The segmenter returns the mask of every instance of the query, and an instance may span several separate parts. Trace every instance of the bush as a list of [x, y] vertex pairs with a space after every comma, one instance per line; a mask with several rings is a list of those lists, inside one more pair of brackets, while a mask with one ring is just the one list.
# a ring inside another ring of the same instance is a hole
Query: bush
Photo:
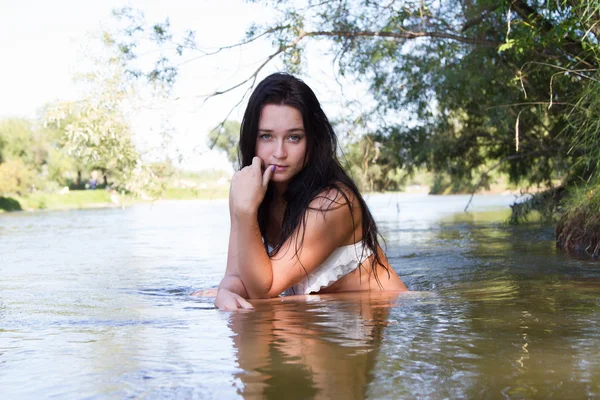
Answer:
[[1, 164], [0, 165], [0, 195], [17, 194], [21, 195], [22, 194], [28, 193], [35, 180], [35, 172], [28, 167], [22, 160], [17, 159], [15, 160], [9, 160]]
[[0, 211], [21, 211], [22, 209], [21, 204], [15, 199], [8, 197], [0, 197]]

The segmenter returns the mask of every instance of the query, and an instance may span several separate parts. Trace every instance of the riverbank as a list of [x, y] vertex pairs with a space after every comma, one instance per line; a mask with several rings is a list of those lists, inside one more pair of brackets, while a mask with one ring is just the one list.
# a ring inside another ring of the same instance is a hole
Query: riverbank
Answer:
[[566, 201], [564, 207], [564, 211], [558, 222], [556, 230], [556, 241], [557, 247], [575, 256], [596, 259], [600, 259], [600, 181], [574, 190]]
[[16, 195], [4, 197], [0, 197], [0, 212], [25, 211], [30, 211], [52, 209], [69, 209], [86, 208], [107, 207], [112, 205], [117, 206], [111, 202], [111, 194], [104, 190], [78, 190], [64, 193], [52, 193], [38, 192], [23, 196]]
[[83, 209], [94, 208], [124, 207], [139, 203], [163, 200], [203, 200], [227, 198], [229, 188], [220, 186], [202, 188], [168, 188], [158, 199], [144, 198], [135, 198], [129, 195], [119, 194], [100, 189], [96, 190], [76, 190], [60, 193], [48, 193], [38, 192], [25, 196], [16, 196], [0, 197], [0, 213], [5, 212], [51, 210]]
[[[229, 189], [228, 185], [203, 185], [199, 187], [174, 187], [166, 189], [160, 197], [153, 199], [148, 197], [142, 198], [119, 194], [101, 189], [93, 190], [75, 190], [62, 193], [50, 193], [38, 192], [25, 196], [18, 196], [0, 197], [0, 213], [20, 211], [57, 210], [97, 208], [125, 207], [139, 203], [145, 203], [164, 200], [203, 200], [224, 199], [228, 197]], [[410, 185], [398, 193], [417, 194], [429, 194], [430, 188], [424, 185]], [[519, 195], [518, 191], [504, 189], [502, 190], [480, 190], [477, 195]], [[448, 193], [443, 195], [454, 195], [454, 193]]]

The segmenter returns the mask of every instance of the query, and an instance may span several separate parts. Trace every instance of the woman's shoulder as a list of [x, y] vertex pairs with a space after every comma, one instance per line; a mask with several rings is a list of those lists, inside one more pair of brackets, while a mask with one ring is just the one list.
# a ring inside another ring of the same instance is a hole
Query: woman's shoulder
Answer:
[[331, 211], [343, 208], [347, 208], [349, 205], [352, 210], [359, 205], [356, 195], [352, 189], [343, 183], [337, 182], [322, 190], [316, 195], [313, 198], [309, 204], [309, 209], [317, 211]]
[[362, 217], [360, 203], [356, 195], [352, 189], [346, 185], [342, 184], [333, 184], [319, 192], [310, 202], [305, 214], [304, 223], [305, 232], [311, 232], [306, 238], [320, 238], [315, 245], [320, 246], [323, 242], [323, 237], [327, 237], [327, 242], [335, 243], [335, 248], [353, 243], [363, 235], [361, 235]]

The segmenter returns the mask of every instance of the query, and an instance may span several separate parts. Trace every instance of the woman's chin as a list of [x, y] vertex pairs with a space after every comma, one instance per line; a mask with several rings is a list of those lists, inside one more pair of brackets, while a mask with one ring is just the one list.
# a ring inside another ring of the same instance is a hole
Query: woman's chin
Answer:
[[281, 174], [275, 174], [271, 177], [271, 181], [273, 182], [280, 183], [284, 183], [289, 181], [290, 179], [287, 175]]

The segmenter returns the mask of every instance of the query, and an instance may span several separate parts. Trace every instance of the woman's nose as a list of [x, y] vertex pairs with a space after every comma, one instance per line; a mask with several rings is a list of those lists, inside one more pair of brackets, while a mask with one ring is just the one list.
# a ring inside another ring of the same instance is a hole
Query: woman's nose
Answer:
[[285, 150], [285, 145], [282, 141], [277, 143], [276, 148], [274, 154], [273, 154], [275, 158], [281, 159], [286, 157], [287, 155], [286, 148]]

